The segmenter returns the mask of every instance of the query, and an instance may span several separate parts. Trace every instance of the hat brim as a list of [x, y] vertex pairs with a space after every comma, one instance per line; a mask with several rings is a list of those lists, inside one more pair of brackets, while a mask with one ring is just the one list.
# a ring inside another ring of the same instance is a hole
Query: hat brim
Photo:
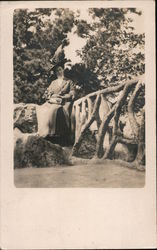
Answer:
[[67, 61], [66, 59], [62, 61], [57, 63], [51, 67], [52, 72], [53, 71], [56, 71], [57, 68], [60, 67], [64, 68], [64, 66]]

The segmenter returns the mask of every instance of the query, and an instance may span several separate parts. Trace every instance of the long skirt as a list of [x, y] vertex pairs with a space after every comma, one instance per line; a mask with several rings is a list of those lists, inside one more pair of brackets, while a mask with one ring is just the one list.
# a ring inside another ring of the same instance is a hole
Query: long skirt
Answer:
[[67, 108], [61, 105], [55, 104], [51, 104], [46, 102], [42, 105], [37, 107], [37, 112], [38, 130], [38, 134], [42, 137], [58, 135], [60, 136], [64, 135], [69, 134], [70, 127], [70, 123], [69, 112]]

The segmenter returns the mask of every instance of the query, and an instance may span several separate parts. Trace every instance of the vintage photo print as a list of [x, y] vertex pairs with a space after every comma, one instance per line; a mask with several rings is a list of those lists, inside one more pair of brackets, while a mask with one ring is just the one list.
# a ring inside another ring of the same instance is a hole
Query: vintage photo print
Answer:
[[14, 9], [13, 18], [13, 50], [14, 120], [13, 124], [14, 134], [14, 155], [15, 183], [16, 187], [137, 187], [143, 187], [145, 183], [145, 172], [147, 171], [145, 161], [145, 35], [144, 14], [141, 8], [81, 8], [75, 8], [20, 8]]
[[1, 220], [0, 224], [1, 236], [0, 248], [5, 249], [126, 249], [156, 248], [156, 132], [155, 103], [156, 99], [155, 68], [155, 3], [151, 1], [2, 1], [0, 6], [1, 30], [0, 44], [1, 74], [1, 171], [0, 179], [1, 197]]

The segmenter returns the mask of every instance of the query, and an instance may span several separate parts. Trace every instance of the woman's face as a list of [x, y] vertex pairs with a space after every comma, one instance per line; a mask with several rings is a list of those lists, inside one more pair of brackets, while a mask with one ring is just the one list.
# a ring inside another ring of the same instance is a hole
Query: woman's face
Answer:
[[56, 71], [57, 78], [58, 77], [60, 77], [64, 75], [64, 71], [62, 67], [58, 67]]

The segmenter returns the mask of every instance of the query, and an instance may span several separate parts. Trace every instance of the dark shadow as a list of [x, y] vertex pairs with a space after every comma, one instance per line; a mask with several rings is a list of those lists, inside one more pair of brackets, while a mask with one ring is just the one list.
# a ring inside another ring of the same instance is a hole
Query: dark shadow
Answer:
[[[56, 125], [56, 130], [54, 135], [48, 135], [45, 139], [49, 141], [54, 144], [58, 144], [63, 147], [67, 146], [73, 146], [73, 142], [74, 143], [72, 138], [73, 138], [71, 131], [71, 130], [70, 126], [67, 125], [67, 122], [62, 108], [61, 108], [57, 110]], [[70, 120], [69, 123], [70, 124]]]

